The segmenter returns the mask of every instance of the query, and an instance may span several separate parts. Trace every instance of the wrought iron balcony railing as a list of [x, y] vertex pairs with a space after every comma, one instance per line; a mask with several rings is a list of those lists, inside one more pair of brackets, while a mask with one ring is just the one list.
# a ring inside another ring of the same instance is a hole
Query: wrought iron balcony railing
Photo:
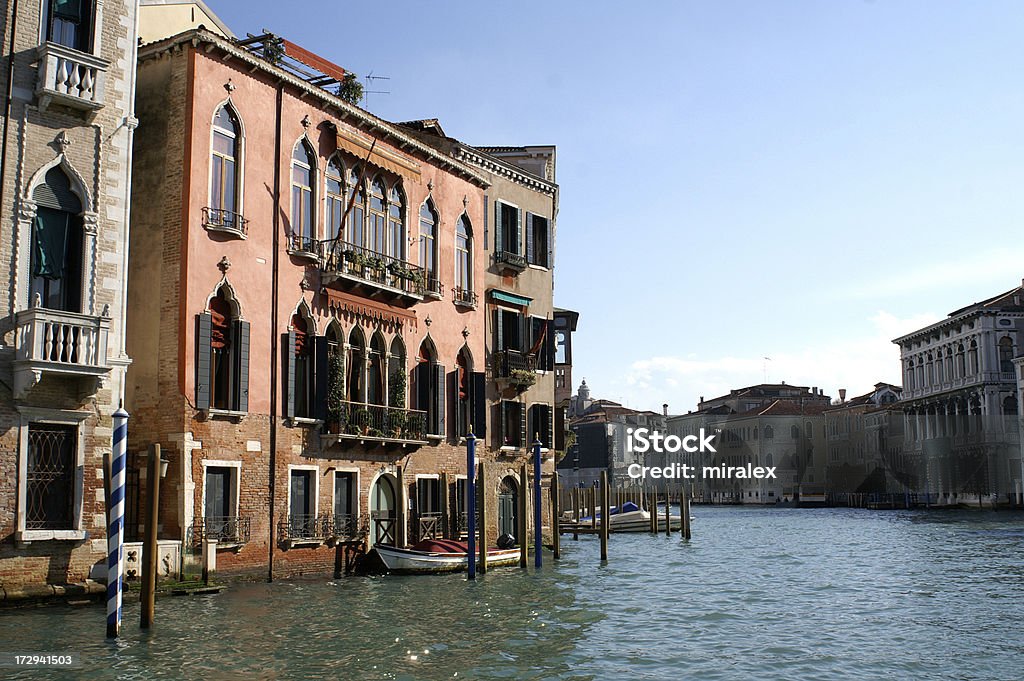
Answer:
[[321, 268], [326, 275], [332, 275], [336, 279], [343, 279], [359, 284], [367, 285], [379, 290], [386, 291], [419, 299], [428, 289], [428, 279], [423, 268], [400, 259], [339, 239], [320, 241]]
[[39, 98], [40, 108], [45, 110], [52, 101], [67, 107], [92, 112], [104, 107], [104, 87], [106, 75], [109, 64], [106, 60], [62, 45], [46, 42], [36, 48], [39, 63], [37, 81], [35, 91]]
[[320, 251], [320, 243], [315, 239], [309, 236], [300, 234], [293, 234], [288, 237], [288, 251], [293, 255], [314, 259], [318, 259]]
[[536, 359], [535, 355], [515, 350], [506, 350], [493, 353], [493, 370], [495, 378], [510, 378], [514, 376], [513, 371], [524, 371], [531, 372], [536, 369]]
[[356, 402], [343, 401], [339, 403], [336, 409], [330, 409], [327, 421], [327, 432], [338, 436], [365, 439], [412, 441], [426, 443], [427, 415], [425, 411]]
[[202, 208], [203, 216], [203, 225], [207, 230], [224, 232], [242, 237], [246, 237], [248, 220], [243, 217], [240, 213], [224, 209], [219, 209], [208, 207]]
[[455, 304], [470, 307], [476, 307], [479, 298], [477, 293], [469, 289], [460, 287], [454, 287], [452, 290], [452, 296]]
[[442, 298], [443, 296], [444, 284], [437, 277], [427, 276], [424, 286], [424, 293], [435, 298]]
[[15, 313], [16, 347], [14, 367], [15, 396], [20, 397], [40, 380], [44, 372], [101, 379], [110, 372], [107, 356], [107, 348], [110, 323], [109, 313], [96, 316], [39, 307], [36, 300], [37, 306]]
[[497, 250], [494, 255], [495, 263], [519, 270], [524, 270], [527, 266], [527, 262], [526, 257], [517, 253], [503, 250]]
[[210, 516], [203, 518], [196, 519], [190, 529], [190, 544], [194, 547], [201, 547], [205, 540], [217, 540], [219, 544], [237, 545], [247, 543], [250, 539], [251, 518], [247, 517], [235, 516]]
[[332, 536], [333, 528], [333, 518], [329, 513], [318, 515], [289, 515], [282, 517], [278, 524], [278, 530], [277, 537], [280, 542], [322, 541]]
[[356, 514], [334, 514], [331, 518], [331, 524], [329, 536], [341, 541], [355, 541], [364, 537], [367, 533], [367, 528], [365, 524], [360, 524], [360, 516]]

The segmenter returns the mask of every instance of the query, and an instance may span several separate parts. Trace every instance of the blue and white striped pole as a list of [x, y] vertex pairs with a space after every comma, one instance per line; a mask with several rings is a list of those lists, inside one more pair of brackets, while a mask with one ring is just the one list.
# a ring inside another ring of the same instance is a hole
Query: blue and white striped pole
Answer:
[[107, 564], [107, 638], [118, 638], [122, 616], [122, 596], [124, 511], [126, 468], [127, 423], [129, 414], [120, 406], [113, 414], [113, 430], [112, 451], [110, 467], [109, 496], [107, 503], [108, 517], [107, 538], [108, 557]]

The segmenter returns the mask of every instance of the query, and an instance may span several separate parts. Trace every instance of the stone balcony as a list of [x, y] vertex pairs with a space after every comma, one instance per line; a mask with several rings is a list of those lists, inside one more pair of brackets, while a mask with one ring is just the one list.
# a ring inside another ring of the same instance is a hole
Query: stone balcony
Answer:
[[108, 361], [107, 350], [110, 321], [109, 313], [99, 316], [34, 307], [15, 314], [16, 340], [15, 360], [13, 364], [15, 398], [20, 399], [47, 374], [93, 380], [88, 391], [93, 393], [109, 374], [111, 367]]
[[54, 43], [47, 42], [37, 48], [38, 62], [38, 77], [35, 91], [39, 99], [39, 108], [45, 110], [52, 103], [87, 112], [91, 114], [103, 107], [104, 88], [109, 62], [98, 57]]

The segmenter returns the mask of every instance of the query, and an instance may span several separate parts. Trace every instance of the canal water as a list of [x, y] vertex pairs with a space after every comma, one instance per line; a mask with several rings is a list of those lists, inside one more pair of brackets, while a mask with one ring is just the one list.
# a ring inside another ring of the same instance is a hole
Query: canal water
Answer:
[[75, 653], [84, 666], [64, 673], [1, 669], [2, 678], [179, 679], [191, 678], [456, 679], [933, 679], [1016, 679], [1024, 676], [1024, 514], [965, 511], [892, 511], [694, 507], [693, 540], [644, 534], [611, 536], [609, 563], [599, 564], [597, 537], [563, 538], [563, 560], [556, 564], [547, 553], [542, 571], [502, 568], [468, 584], [464, 575], [328, 579], [240, 585], [216, 596], [160, 599], [153, 634], [139, 632], [137, 602], [126, 605], [124, 637], [116, 644], [105, 642], [102, 606], [56, 606], [0, 611], [0, 652]]

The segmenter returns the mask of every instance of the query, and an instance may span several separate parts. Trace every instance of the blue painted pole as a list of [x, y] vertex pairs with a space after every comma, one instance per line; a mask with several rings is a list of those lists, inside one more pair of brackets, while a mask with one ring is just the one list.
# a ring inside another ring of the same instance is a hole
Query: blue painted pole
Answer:
[[471, 432], [466, 436], [467, 456], [467, 465], [466, 500], [468, 531], [468, 544], [467, 548], [468, 560], [468, 579], [473, 580], [476, 576], [476, 520], [475, 516], [476, 510], [475, 475], [475, 454], [476, 436]]
[[107, 566], [107, 638], [118, 638], [122, 616], [122, 595], [124, 510], [127, 425], [129, 414], [120, 406], [113, 414], [113, 430], [109, 488], [109, 497], [107, 501], [108, 520], [107, 535], [108, 560]]
[[541, 488], [541, 450], [542, 444], [539, 440], [539, 438], [535, 438], [533, 445], [534, 463], [534, 479], [533, 483], [534, 501], [534, 516], [535, 544], [534, 552], [535, 560], [535, 568], [542, 568], [542, 525]]

